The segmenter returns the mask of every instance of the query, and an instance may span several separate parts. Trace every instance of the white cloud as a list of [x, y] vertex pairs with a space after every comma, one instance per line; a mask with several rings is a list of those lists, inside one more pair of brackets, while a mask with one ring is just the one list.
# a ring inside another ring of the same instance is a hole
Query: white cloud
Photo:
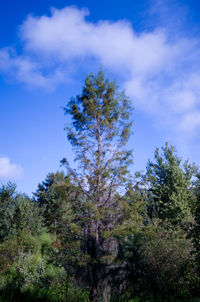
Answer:
[[0, 179], [8, 179], [19, 178], [22, 174], [22, 169], [19, 165], [11, 163], [10, 159], [7, 157], [0, 157]]
[[13, 49], [7, 48], [3, 48], [5, 49], [0, 49], [0, 71], [4, 72], [15, 78], [19, 81], [31, 87], [40, 87], [49, 90], [53, 89], [57, 83], [63, 81], [64, 76], [61, 70], [55, 68], [51, 74], [44, 75], [41, 70], [42, 66], [38, 62], [33, 60], [28, 56], [17, 56]]
[[180, 126], [182, 130], [187, 131], [193, 132], [196, 128], [200, 126], [200, 112], [196, 111], [192, 112], [190, 112], [184, 116], [181, 122]]
[[0, 50], [0, 70], [13, 75], [20, 81], [30, 86], [37, 86], [50, 89], [67, 79], [69, 66], [72, 64], [75, 70], [80, 63], [84, 64], [89, 57], [120, 75], [123, 80], [123, 85], [127, 92], [133, 100], [136, 107], [146, 111], [161, 119], [170, 127], [178, 127], [187, 131], [191, 131], [200, 125], [195, 121], [191, 127], [182, 127], [193, 117], [197, 122], [199, 113], [200, 81], [200, 64], [199, 59], [200, 51], [198, 39], [182, 38], [175, 33], [175, 39], [170, 39], [166, 28], [158, 28], [154, 30], [136, 33], [128, 21], [122, 20], [113, 22], [109, 21], [90, 22], [86, 19], [89, 13], [87, 9], [80, 10], [75, 7], [67, 7], [60, 10], [52, 9], [51, 16], [29, 16], [20, 29], [19, 33], [23, 43], [22, 55], [18, 55], [11, 49], [5, 48]]
[[178, 53], [180, 45], [168, 45], [165, 32], [161, 30], [156, 30], [152, 32], [146, 32], [138, 34], [133, 30], [130, 23], [122, 20], [117, 22], [101, 21], [97, 23], [88, 22], [85, 17], [89, 14], [87, 10], [79, 10], [74, 7], [68, 7], [61, 10], [52, 9], [52, 17], [43, 16], [39, 18], [29, 17], [21, 27], [20, 31], [21, 37], [25, 44], [25, 50], [34, 54], [39, 54], [53, 59], [59, 62], [70, 60], [74, 58], [82, 58], [90, 56], [96, 57], [102, 63], [113, 68], [119, 69], [123, 68], [136, 74], [151, 73], [152, 71], [157, 72], [167, 65]]

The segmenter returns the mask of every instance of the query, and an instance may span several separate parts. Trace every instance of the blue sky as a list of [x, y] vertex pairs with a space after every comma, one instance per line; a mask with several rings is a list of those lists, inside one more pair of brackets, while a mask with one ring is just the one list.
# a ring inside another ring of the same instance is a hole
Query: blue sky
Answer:
[[133, 171], [145, 169], [148, 158], [152, 158], [154, 149], [163, 145], [166, 140], [177, 147], [178, 153], [183, 159], [188, 158], [199, 165], [200, 131], [200, 6], [199, 0], [161, 0], [122, 0], [99, 1], [89, 0], [77, 1], [49, 0], [37, 1], [8, 0], [1, 5], [0, 12], [0, 147], [0, 184], [12, 179], [17, 185], [19, 190], [29, 194], [36, 190], [38, 183], [44, 180], [48, 172], [53, 172], [59, 169], [59, 162], [65, 156], [73, 163], [73, 154], [63, 129], [67, 119], [62, 112], [70, 97], [81, 93], [84, 79], [89, 72], [97, 72], [102, 65], [109, 78], [116, 79], [121, 87], [131, 99], [135, 108], [133, 118], [135, 122], [133, 129], [134, 133], [128, 145], [134, 152], [134, 162]]

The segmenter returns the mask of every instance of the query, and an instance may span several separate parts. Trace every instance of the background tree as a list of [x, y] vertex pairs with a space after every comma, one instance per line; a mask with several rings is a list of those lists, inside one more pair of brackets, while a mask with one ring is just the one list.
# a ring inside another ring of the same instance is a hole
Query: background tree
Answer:
[[14, 206], [14, 196], [16, 187], [14, 184], [10, 183], [9, 183], [5, 186], [5, 185], [0, 188], [0, 242], [1, 242], [9, 237], [14, 230], [13, 230], [12, 226]]
[[53, 244], [58, 247], [57, 260], [65, 269], [70, 274], [75, 274], [80, 263], [84, 262], [84, 256], [81, 252], [80, 247], [83, 240], [82, 229], [84, 226], [84, 221], [83, 217], [84, 213], [84, 206], [82, 202], [82, 194], [78, 188], [71, 182], [69, 175], [65, 175], [64, 172], [57, 172], [55, 173], [49, 173], [44, 181], [40, 185], [39, 183], [37, 191], [35, 194], [36, 200], [40, 207], [45, 226], [46, 226], [50, 233], [56, 236], [56, 240]]
[[35, 194], [34, 194], [37, 202], [42, 210], [45, 224], [52, 232], [58, 233], [62, 226], [63, 218], [67, 211], [67, 207], [70, 201], [72, 205], [72, 197], [76, 194], [71, 193], [75, 191], [70, 181], [70, 176], [65, 176], [63, 172], [57, 172], [55, 173], [49, 173], [46, 178], [42, 183], [38, 185], [38, 188]]
[[149, 161], [147, 165], [147, 170], [146, 177], [149, 183], [149, 192], [152, 194], [151, 201], [148, 206], [148, 212], [151, 218], [159, 218], [163, 220], [167, 219], [176, 224], [182, 220], [190, 219], [191, 210], [192, 202], [190, 186], [191, 186], [191, 180], [194, 175], [195, 169], [194, 165], [190, 165], [186, 160], [182, 166], [181, 164], [181, 160], [176, 154], [176, 149], [172, 146], [170, 147], [167, 142], [162, 149], [162, 153], [159, 153], [159, 148], [156, 149], [154, 154], [155, 162]]
[[21, 230], [25, 229], [29, 230], [33, 234], [37, 234], [42, 230], [43, 226], [43, 222], [41, 214], [38, 205], [25, 194], [20, 194], [16, 192], [16, 187], [13, 183], [8, 183], [8, 184], [0, 188], [0, 242], [10, 238], [18, 234]]

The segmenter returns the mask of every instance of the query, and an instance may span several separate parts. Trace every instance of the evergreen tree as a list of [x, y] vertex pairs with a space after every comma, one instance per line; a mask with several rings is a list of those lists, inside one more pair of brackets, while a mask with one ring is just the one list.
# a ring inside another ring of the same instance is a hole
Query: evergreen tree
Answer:
[[162, 149], [162, 153], [159, 153], [159, 148], [156, 149], [154, 154], [155, 162], [149, 161], [147, 165], [147, 170], [146, 177], [149, 183], [149, 192], [152, 194], [151, 201], [148, 206], [148, 211], [151, 218], [158, 218], [163, 220], [167, 219], [176, 224], [182, 220], [189, 218], [191, 211], [191, 193], [190, 189], [192, 176], [194, 176], [195, 169], [194, 165], [190, 165], [186, 160], [182, 167], [181, 163], [181, 159], [176, 155], [176, 149], [172, 146], [170, 147], [167, 142]]
[[110, 280], [110, 269], [112, 261], [116, 256], [118, 251], [117, 243], [113, 236], [111, 235], [118, 222], [122, 223], [122, 202], [131, 181], [128, 169], [128, 167], [132, 161], [132, 153], [126, 150], [125, 146], [129, 138], [131, 126], [130, 117], [131, 109], [130, 102], [123, 92], [119, 92], [118, 88], [115, 83], [106, 79], [104, 74], [101, 70], [96, 76], [92, 74], [87, 76], [83, 89], [82, 94], [71, 100], [65, 109], [65, 113], [71, 116], [72, 120], [71, 127], [66, 127], [67, 135], [75, 150], [76, 158], [79, 162], [79, 172], [71, 169], [66, 159], [61, 160], [68, 169], [74, 183], [78, 185], [83, 194], [83, 200], [87, 207], [86, 220], [87, 218], [87, 226], [84, 230], [84, 252], [89, 258], [86, 268], [82, 273], [83, 280], [84, 276], [91, 288], [91, 300], [95, 302], [102, 293], [104, 295], [103, 300], [107, 301], [110, 290], [109, 284]]
[[68, 204], [71, 197], [72, 185], [68, 176], [65, 176], [63, 172], [57, 172], [55, 173], [49, 173], [46, 178], [42, 183], [38, 185], [38, 188], [35, 194], [36, 200], [42, 209], [45, 225], [53, 232], [58, 232], [62, 224], [62, 219], [65, 214], [66, 210], [66, 205]]
[[0, 242], [1, 242], [9, 237], [13, 231], [12, 225], [14, 210], [14, 196], [16, 188], [15, 184], [9, 183], [8, 184], [1, 187], [0, 190]]
[[37, 202], [40, 206], [45, 225], [51, 234], [56, 235], [56, 241], [53, 243], [58, 247], [57, 259], [60, 265], [64, 266], [68, 273], [76, 273], [78, 264], [84, 261], [83, 256], [80, 250], [80, 246], [82, 241], [82, 230], [84, 223], [82, 218], [84, 211], [83, 204], [81, 201], [81, 196], [80, 191], [76, 186], [72, 184], [69, 175], [66, 176], [63, 172], [58, 172], [54, 173], [49, 173], [44, 181], [38, 185], [38, 189], [35, 195]]
[[10, 238], [16, 235], [24, 229], [29, 230], [33, 235], [37, 234], [42, 231], [43, 225], [42, 218], [40, 210], [37, 204], [26, 195], [24, 194], [20, 194], [16, 192], [16, 187], [13, 183], [8, 183], [8, 184], [0, 188], [0, 242]]

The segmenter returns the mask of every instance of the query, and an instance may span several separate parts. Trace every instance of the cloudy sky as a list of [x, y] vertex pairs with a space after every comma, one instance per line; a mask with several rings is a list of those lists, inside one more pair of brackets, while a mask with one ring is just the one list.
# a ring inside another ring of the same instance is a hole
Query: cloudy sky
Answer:
[[31, 194], [48, 173], [56, 171], [62, 158], [67, 157], [72, 163], [73, 154], [63, 129], [67, 119], [62, 112], [70, 97], [81, 93], [84, 78], [90, 72], [97, 72], [101, 66], [109, 78], [116, 79], [120, 86], [132, 100], [134, 108], [134, 134], [128, 146], [134, 150], [134, 162], [133, 171], [145, 169], [147, 159], [153, 157], [154, 148], [162, 146], [166, 141], [176, 146], [180, 156], [200, 164], [200, 31], [200, 4], [198, 0], [103, 0], [99, 1], [89, 0], [41, 0], [8, 0], [0, 5], [0, 152], [0, 184], [12, 180], [17, 184], [19, 190]]

